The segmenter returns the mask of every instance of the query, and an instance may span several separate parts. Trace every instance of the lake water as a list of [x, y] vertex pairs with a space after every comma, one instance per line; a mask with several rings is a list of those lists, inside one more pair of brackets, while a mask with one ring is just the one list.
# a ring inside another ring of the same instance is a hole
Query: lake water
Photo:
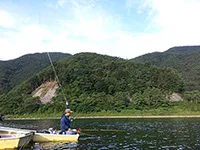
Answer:
[[[37, 150], [41, 147], [48, 150], [53, 149], [59, 149], [82, 150], [106, 150], [110, 149], [129, 150], [144, 150], [153, 149], [157, 150], [161, 149], [170, 150], [200, 150], [200, 118], [174, 118], [172, 119], [76, 119], [72, 121], [71, 126], [74, 128], [81, 128], [86, 135], [82, 135], [77, 143], [49, 143], [37, 144], [33, 143], [25, 150], [31, 150], [29, 149]], [[59, 120], [53, 119], [47, 119], [45, 120], [6, 120], [0, 123], [1, 126], [7, 126], [17, 128], [35, 129], [36, 130], [47, 129], [52, 127], [59, 130]], [[107, 131], [87, 131], [90, 129], [104, 129]]]

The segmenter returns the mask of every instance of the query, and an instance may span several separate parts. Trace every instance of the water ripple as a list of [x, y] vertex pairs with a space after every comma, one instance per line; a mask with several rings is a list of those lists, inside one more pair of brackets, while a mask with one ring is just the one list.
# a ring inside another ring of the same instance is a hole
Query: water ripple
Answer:
[[[82, 135], [77, 143], [52, 143], [38, 145], [45, 149], [61, 149], [84, 150], [108, 150], [106, 149], [113, 150], [121, 149], [126, 150], [137, 150], [154, 149], [163, 150], [161, 149], [169, 150], [173, 149], [176, 150], [189, 149], [187, 150], [200, 149], [200, 119], [197, 118], [193, 119], [188, 119], [83, 119], [77, 120], [73, 122], [73, 127], [77, 128], [80, 127], [84, 129], [99, 129], [112, 130], [112, 132], [105, 132], [101, 131], [91, 132], [86, 133], [93, 135], [91, 136]], [[1, 126], [7, 126], [20, 128], [24, 128], [39, 129], [52, 127], [59, 128], [59, 120], [22, 121], [18, 120], [19, 121], [9, 121], [1, 122]], [[26, 149], [28, 150], [32, 149], [37, 150], [34, 146], [38, 148], [37, 145], [33, 145], [32, 148]], [[126, 132], [115, 132], [115, 130], [123, 130]]]

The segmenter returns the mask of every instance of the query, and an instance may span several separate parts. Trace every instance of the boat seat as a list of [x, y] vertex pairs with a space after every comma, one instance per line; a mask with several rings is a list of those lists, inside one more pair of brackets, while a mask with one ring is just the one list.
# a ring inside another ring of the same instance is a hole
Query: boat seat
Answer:
[[51, 133], [47, 130], [40, 130], [35, 132], [40, 133], [45, 133], [49, 134]]

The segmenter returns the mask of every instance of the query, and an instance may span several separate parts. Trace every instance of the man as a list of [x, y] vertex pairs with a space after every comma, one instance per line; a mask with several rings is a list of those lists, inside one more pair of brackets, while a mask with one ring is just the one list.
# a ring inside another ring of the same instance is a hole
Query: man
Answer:
[[71, 131], [70, 124], [70, 118], [69, 118], [71, 114], [71, 113], [70, 109], [66, 109], [65, 112], [66, 113], [62, 115], [60, 122], [61, 127], [61, 131], [60, 134], [64, 134], [62, 133], [66, 134], [66, 132]]
[[67, 101], [66, 104], [66, 109], [69, 109], [69, 105]]
[[4, 115], [2, 114], [0, 114], [0, 121], [3, 121], [4, 119]]
[[81, 133], [81, 129], [75, 130], [77, 129], [73, 129], [73, 131], [70, 127], [70, 118], [69, 118], [71, 114], [71, 112], [72, 112], [69, 108], [68, 102], [66, 102], [66, 107], [65, 114], [62, 115], [60, 122], [61, 128], [61, 132], [60, 130], [59, 134], [74, 134]]

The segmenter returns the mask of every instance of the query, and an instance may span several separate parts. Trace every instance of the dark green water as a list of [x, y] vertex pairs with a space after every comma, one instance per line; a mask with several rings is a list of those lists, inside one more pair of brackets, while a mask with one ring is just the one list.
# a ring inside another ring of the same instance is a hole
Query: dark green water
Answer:
[[[85, 135], [81, 136], [77, 143], [51, 143], [39, 144], [32, 143], [29, 148], [26, 148], [26, 150], [32, 149], [39, 150], [38, 147], [42, 147], [44, 149], [59, 149], [82, 150], [91, 150], [95, 149], [102, 150], [112, 149], [127, 150], [144, 150], [153, 149], [158, 150], [162, 149], [169, 150], [200, 150], [200, 118], [192, 118], [184, 119], [180, 118], [178, 119], [77, 119], [73, 121], [71, 125], [73, 128], [90, 129], [102, 129], [113, 130], [115, 131], [108, 131], [84, 132], [93, 135], [91, 136]], [[0, 123], [1, 126], [6, 126], [18, 128], [23, 128], [39, 130], [43, 129], [47, 129], [53, 127], [59, 130], [59, 120], [7, 120]], [[125, 132], [116, 132], [115, 130], [125, 130]]]

